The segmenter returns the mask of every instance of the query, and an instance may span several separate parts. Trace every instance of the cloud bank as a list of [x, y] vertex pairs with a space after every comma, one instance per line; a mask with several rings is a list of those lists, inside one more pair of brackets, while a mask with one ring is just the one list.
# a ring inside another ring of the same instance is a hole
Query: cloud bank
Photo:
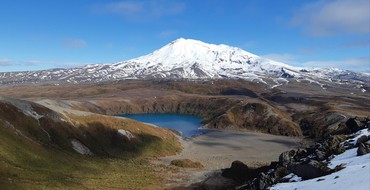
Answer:
[[86, 41], [82, 40], [82, 39], [66, 38], [64, 40], [63, 38], [62, 44], [64, 48], [72, 49], [73, 48], [79, 48], [86, 47], [87, 45]]
[[146, 20], [157, 19], [166, 16], [179, 14], [185, 11], [187, 5], [183, 2], [180, 2], [173, 0], [172, 1], [168, 0], [150, 0], [148, 1], [123, 1], [110, 3], [99, 5], [93, 7], [94, 12], [111, 14], [123, 16], [125, 18], [129, 20]]
[[311, 61], [303, 63], [302, 62], [302, 66], [308, 67], [329, 68], [340, 68], [357, 71], [364, 71], [369, 72], [370, 62], [370, 57], [359, 57], [361, 58], [356, 58], [344, 60], [328, 61]]
[[307, 4], [298, 10], [291, 20], [292, 25], [295, 26], [301, 27], [304, 32], [310, 35], [315, 36], [330, 36], [334, 35], [359, 34], [370, 34], [370, 0], [336, 0], [332, 1], [323, 0]]

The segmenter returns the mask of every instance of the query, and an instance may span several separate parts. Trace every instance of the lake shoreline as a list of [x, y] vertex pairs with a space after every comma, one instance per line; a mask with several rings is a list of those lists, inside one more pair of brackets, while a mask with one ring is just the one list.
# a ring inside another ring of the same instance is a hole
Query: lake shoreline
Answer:
[[198, 116], [185, 114], [169, 113], [144, 113], [140, 114], [122, 114], [117, 116], [136, 120], [149, 125], [165, 128], [176, 131], [176, 133], [180, 135], [183, 139], [190, 138], [195, 135], [199, 135], [203, 134], [201, 127], [202, 118]]

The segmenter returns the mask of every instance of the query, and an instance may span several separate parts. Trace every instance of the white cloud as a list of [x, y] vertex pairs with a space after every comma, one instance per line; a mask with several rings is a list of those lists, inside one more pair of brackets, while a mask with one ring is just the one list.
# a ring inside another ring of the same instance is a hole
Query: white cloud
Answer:
[[302, 66], [308, 67], [312, 67], [317, 68], [315, 67], [322, 68], [338, 68], [351, 70], [364, 71], [368, 71], [370, 68], [370, 57], [363, 57], [359, 58], [356, 58], [344, 60], [326, 61], [311, 61], [302, 63]]
[[82, 40], [82, 39], [66, 38], [64, 39], [63, 39], [62, 43], [63, 47], [68, 48], [79, 48], [86, 47], [87, 45], [86, 41]]
[[50, 68], [60, 68], [73, 67], [84, 66], [82, 65], [92, 64], [88, 62], [83, 62], [65, 61], [52, 61], [48, 60], [44, 61], [36, 60], [31, 60], [29, 61], [21, 61], [20, 64], [22, 66], [29, 67], [33, 67], [42, 65], [47, 67]]
[[244, 48], [250, 48], [254, 46], [256, 46], [257, 42], [252, 40], [244, 42], [242, 45], [239, 45]]
[[174, 30], [167, 30], [160, 32], [158, 35], [158, 37], [163, 38], [170, 38], [175, 37], [178, 33], [178, 31]]
[[41, 65], [44, 63], [42, 61], [34, 60], [30, 60], [28, 61], [24, 61], [22, 64], [22, 65], [27, 66], [36, 66]]
[[[370, 46], [370, 39], [359, 39], [361, 40], [349, 41], [341, 44], [340, 46], [344, 48], [362, 47], [366, 47]], [[370, 26], [370, 23], [369, 24]]]
[[276, 54], [277, 53], [273, 54], [269, 54], [260, 56], [266, 58], [267, 58], [272, 60], [281, 62], [286, 63], [296, 63], [297, 61], [296, 62], [297, 57], [295, 55], [286, 53], [280, 54]]
[[12, 65], [12, 61], [8, 59], [0, 59], [0, 66], [2, 67], [7, 66], [11, 66]]
[[85, 62], [80, 62], [68, 61], [64, 62], [60, 61], [51, 61], [53, 62], [48, 62], [53, 65], [55, 66], [53, 67], [64, 68], [69, 68], [81, 66], [91, 64], [93, 63]]
[[89, 64], [93, 64], [90, 62], [83, 62], [63, 61], [43, 60], [18, 60], [0, 59], [0, 72], [4, 72], [23, 71], [42, 70], [42, 69], [63, 68], [69, 68], [81, 66]]
[[336, 68], [357, 71], [362, 71], [369, 72], [370, 70], [370, 57], [368, 56], [363, 57], [353, 58], [342, 60], [317, 61], [311, 61], [303, 62], [299, 60], [302, 58], [300, 55], [297, 55], [285, 53], [286, 54], [269, 54], [261, 56], [262, 57], [281, 62], [294, 66], [313, 68]]
[[172, 0], [159, 0], [137, 1], [129, 1], [125, 1], [115, 2], [102, 5], [97, 5], [93, 7], [93, 10], [98, 13], [107, 13], [111, 14], [120, 15], [129, 20], [149, 20], [163, 17], [169, 15], [175, 15], [183, 12], [186, 8], [186, 4], [183, 2], [179, 2]]
[[297, 11], [291, 21], [293, 25], [301, 27], [303, 31], [311, 35], [316, 36], [328, 36], [332, 35], [355, 34], [370, 34], [370, 0], [332, 0], [334, 1], [321, 0], [313, 3], [309, 3]]
[[123, 15], [129, 17], [130, 17], [133, 15], [139, 14], [139, 13], [143, 11], [144, 8], [143, 3], [144, 2], [136, 2], [124, 1], [122, 2], [110, 3], [103, 6], [102, 11], [108, 12], [110, 13]]
[[103, 47], [110, 49], [110, 48], [114, 48], [114, 44], [112, 43], [108, 43]]

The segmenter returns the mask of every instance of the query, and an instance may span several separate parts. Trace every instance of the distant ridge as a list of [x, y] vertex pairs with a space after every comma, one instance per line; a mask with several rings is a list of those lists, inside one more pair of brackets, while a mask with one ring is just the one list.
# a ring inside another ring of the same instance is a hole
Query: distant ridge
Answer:
[[232, 47], [227, 45], [218, 45], [205, 43], [197, 40], [180, 38], [149, 54], [131, 60], [110, 64], [92, 64], [74, 68], [66, 69], [56, 69], [37, 71], [15, 72], [10, 72], [0, 73], [0, 84], [18, 84], [52, 82], [57, 82], [80, 83], [110, 81], [132, 79], [182, 79], [201, 80], [224, 79], [242, 79], [270, 85], [272, 86], [288, 84], [291, 79], [299, 82], [303, 80], [322, 85], [325, 83], [334, 83], [338, 84], [349, 83], [360, 85], [359, 88], [366, 91], [362, 85], [370, 82], [370, 74], [336, 69], [313, 69], [294, 67], [287, 64], [260, 57], [236, 47]]

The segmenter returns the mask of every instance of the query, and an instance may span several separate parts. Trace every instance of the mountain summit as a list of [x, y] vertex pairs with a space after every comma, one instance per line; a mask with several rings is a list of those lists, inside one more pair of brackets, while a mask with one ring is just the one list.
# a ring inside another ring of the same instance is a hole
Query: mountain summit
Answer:
[[43, 82], [62, 81], [74, 83], [89, 82], [96, 82], [116, 80], [135, 79], [190, 79], [194, 80], [225, 79], [234, 78], [248, 80], [267, 84], [276, 85], [286, 84], [291, 80], [301, 81], [304, 80], [321, 84], [322, 81], [327, 82], [335, 82], [340, 83], [349, 81], [361, 85], [365, 82], [370, 82], [370, 74], [347, 71], [336, 69], [306, 69], [295, 67], [279, 62], [263, 58], [238, 48], [225, 45], [220, 45], [210, 44], [195, 40], [180, 38], [153, 52], [147, 55], [126, 61], [110, 64], [92, 64], [80, 67], [68, 69], [57, 69], [37, 71], [0, 73], [0, 84], [37, 83]]
[[195, 40], [181, 38], [176, 40], [156, 51], [151, 54], [127, 61], [135, 63], [147, 68], [151, 68], [152, 70], [140, 74], [149, 75], [155, 70], [160, 72], [156, 72], [155, 78], [187, 78], [191, 79], [214, 78], [231, 78], [260, 79], [254, 75], [256, 72], [270, 74], [277, 76], [284, 74], [283, 68], [295, 69], [288, 65], [261, 58], [258, 56], [238, 48], [225, 45], [218, 45], [210, 44]]

